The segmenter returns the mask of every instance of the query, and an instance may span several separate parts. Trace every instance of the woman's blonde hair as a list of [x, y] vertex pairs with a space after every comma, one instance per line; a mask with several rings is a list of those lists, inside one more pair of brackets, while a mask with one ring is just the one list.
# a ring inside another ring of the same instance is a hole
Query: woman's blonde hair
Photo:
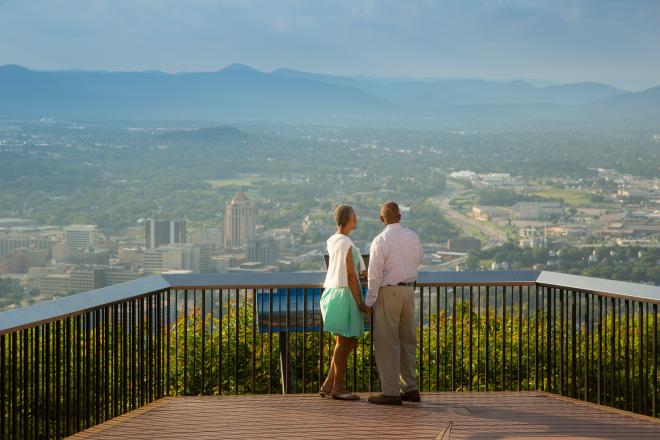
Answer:
[[336, 208], [335, 213], [335, 219], [336, 223], [339, 227], [343, 227], [347, 225], [351, 218], [355, 213], [354, 209], [350, 206], [346, 205], [341, 205]]

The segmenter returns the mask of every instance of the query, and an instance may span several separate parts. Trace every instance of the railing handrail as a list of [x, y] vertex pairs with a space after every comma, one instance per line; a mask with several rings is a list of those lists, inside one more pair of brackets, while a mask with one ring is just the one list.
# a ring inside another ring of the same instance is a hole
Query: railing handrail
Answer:
[[[155, 292], [170, 289], [187, 290], [202, 289], [240, 289], [321, 288], [323, 284], [324, 272], [276, 272], [272, 273], [199, 274], [164, 274], [147, 277], [91, 291], [54, 299], [29, 306], [0, 312], [0, 335], [6, 334], [54, 321], [131, 299], [136, 299]], [[419, 286], [500, 286], [539, 285], [584, 291], [621, 299], [632, 299], [660, 305], [660, 286], [655, 286], [543, 271], [522, 270], [517, 271], [420, 272], [417, 281]]]
[[[224, 274], [166, 274], [162, 276], [169, 282], [172, 289], [225, 289], [298, 288], [322, 288], [326, 272], [281, 272], [248, 274], [244, 273]], [[421, 286], [452, 285], [509, 285], [534, 284], [539, 276], [540, 271], [523, 270], [519, 271], [475, 271], [453, 272], [419, 272], [417, 279], [417, 285]]]
[[0, 312], [0, 335], [6, 334], [62, 319], [129, 299], [136, 298], [158, 291], [167, 289], [171, 286], [161, 275], [155, 275], [103, 288], [64, 297], [58, 297], [32, 305]]
[[599, 278], [545, 271], [542, 271], [536, 281], [538, 285], [557, 288], [565, 288], [571, 290], [578, 290], [615, 298], [642, 301], [650, 303], [660, 304], [660, 286], [642, 284], [604, 279]]

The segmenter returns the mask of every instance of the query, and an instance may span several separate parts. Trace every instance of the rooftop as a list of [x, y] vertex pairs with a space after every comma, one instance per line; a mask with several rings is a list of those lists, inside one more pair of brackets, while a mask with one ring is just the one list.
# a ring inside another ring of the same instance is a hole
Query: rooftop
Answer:
[[242, 192], [239, 192], [235, 194], [236, 195], [232, 198], [231, 202], [243, 202], [248, 201], [248, 199], [246, 195]]

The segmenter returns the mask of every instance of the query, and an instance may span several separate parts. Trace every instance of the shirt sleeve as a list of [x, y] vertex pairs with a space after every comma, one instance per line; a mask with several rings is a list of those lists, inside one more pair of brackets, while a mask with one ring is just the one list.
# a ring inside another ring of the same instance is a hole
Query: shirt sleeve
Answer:
[[370, 307], [375, 303], [378, 297], [378, 293], [382, 283], [383, 277], [384, 262], [383, 251], [380, 243], [377, 239], [372, 242], [370, 249], [370, 254], [368, 274], [368, 292], [365, 304]]

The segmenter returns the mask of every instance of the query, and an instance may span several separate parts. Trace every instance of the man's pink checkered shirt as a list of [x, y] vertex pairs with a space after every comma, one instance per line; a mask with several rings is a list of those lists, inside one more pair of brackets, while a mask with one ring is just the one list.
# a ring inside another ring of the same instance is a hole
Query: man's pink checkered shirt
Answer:
[[416, 280], [418, 267], [421, 263], [423, 258], [423, 249], [416, 233], [407, 228], [403, 227], [398, 223], [387, 225], [373, 241], [370, 248], [370, 253], [368, 273], [368, 294], [365, 302], [367, 306], [373, 306], [378, 297], [379, 289], [384, 286], [395, 285], [401, 282], [412, 282]]

